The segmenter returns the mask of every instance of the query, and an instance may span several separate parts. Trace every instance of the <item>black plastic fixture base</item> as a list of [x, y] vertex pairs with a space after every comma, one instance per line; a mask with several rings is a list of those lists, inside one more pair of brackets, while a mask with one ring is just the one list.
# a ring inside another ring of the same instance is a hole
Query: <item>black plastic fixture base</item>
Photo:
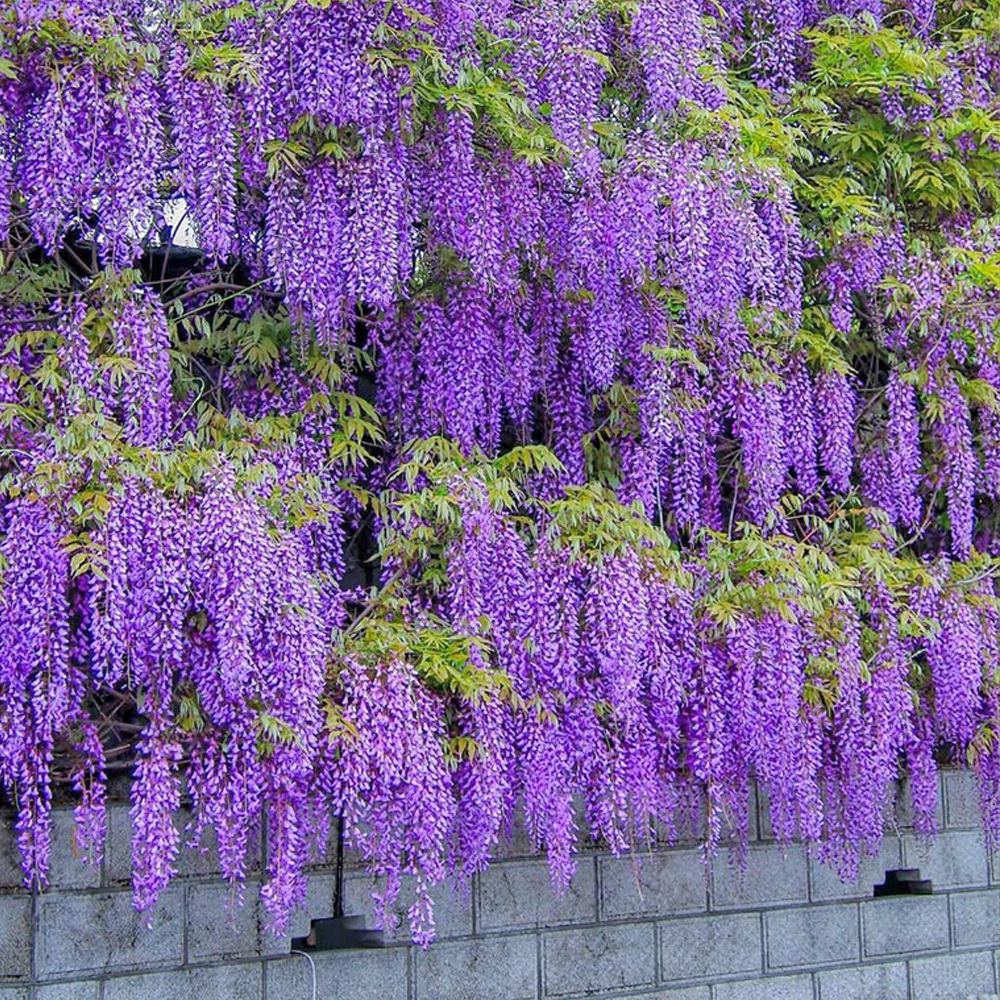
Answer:
[[912, 894], [924, 895], [933, 893], [931, 879], [921, 879], [919, 869], [888, 870], [883, 884], [874, 886], [874, 897], [908, 895]]
[[291, 951], [317, 951], [360, 948], [379, 948], [384, 946], [384, 937], [381, 931], [365, 927], [363, 916], [342, 916], [312, 920], [309, 936], [301, 938], [293, 938], [291, 942]]

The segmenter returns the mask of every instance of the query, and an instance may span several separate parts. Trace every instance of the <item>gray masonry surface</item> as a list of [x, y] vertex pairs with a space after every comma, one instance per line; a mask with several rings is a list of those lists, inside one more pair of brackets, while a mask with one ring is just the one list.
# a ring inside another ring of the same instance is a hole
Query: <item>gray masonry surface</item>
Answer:
[[[561, 901], [552, 894], [545, 860], [518, 854], [517, 845], [473, 883], [468, 901], [442, 892], [436, 910], [438, 941], [424, 952], [407, 944], [404, 930], [384, 949], [313, 954], [313, 960], [289, 953], [289, 939], [275, 940], [265, 931], [254, 878], [248, 883], [245, 906], [234, 908], [229, 889], [218, 877], [212, 854], [184, 853], [180, 876], [164, 894], [148, 930], [132, 911], [129, 887], [130, 844], [127, 806], [111, 807], [110, 842], [104, 864], [92, 869], [73, 856], [70, 811], [56, 811], [51, 889], [34, 897], [19, 889], [10, 816], [0, 816], [0, 1000], [311, 1000], [314, 974], [320, 1000], [525, 1000], [638, 997], [656, 1000], [1000, 1000], [1000, 861], [986, 855], [979, 832], [975, 790], [965, 774], [944, 774], [939, 837], [930, 847], [908, 832], [902, 815], [878, 858], [865, 860], [858, 885], [846, 885], [800, 849], [784, 849], [770, 838], [765, 807], [756, 812], [745, 874], [734, 874], [723, 852], [707, 876], [694, 843], [643, 854], [638, 862], [597, 852], [582, 853], [573, 883]], [[917, 867], [934, 882], [934, 895], [873, 899], [872, 889], [889, 868]], [[335, 883], [332, 864], [317, 866], [311, 878], [307, 909], [299, 914], [291, 934], [305, 934], [310, 918], [332, 915]], [[348, 912], [370, 912], [371, 880], [364, 872], [348, 864], [344, 893]], [[406, 892], [396, 910], [405, 915]]]

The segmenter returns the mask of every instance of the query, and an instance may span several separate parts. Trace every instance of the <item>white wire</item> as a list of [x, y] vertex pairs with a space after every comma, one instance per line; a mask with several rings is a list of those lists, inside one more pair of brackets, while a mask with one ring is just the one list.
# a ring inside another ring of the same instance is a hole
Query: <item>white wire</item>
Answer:
[[317, 977], [315, 964], [311, 956], [307, 953], [301, 950], [291, 949], [290, 954], [300, 955], [306, 958], [309, 962], [311, 968], [312, 980], [312, 1000], [317, 1000]]

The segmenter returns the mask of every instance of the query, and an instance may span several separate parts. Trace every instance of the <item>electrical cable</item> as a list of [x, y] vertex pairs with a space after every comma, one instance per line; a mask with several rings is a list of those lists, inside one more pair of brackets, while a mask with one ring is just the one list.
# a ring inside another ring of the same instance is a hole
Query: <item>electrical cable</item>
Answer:
[[294, 954], [301, 955], [308, 960], [311, 968], [312, 982], [312, 1000], [317, 1000], [317, 976], [315, 964], [313, 958], [307, 953], [303, 951], [293, 949], [289, 954]]

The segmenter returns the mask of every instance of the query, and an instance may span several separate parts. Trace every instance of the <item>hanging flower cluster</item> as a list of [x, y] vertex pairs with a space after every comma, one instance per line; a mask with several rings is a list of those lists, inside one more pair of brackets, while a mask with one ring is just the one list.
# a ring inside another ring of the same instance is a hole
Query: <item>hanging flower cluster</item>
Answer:
[[710, 859], [724, 840], [745, 849], [751, 785], [765, 791], [776, 837], [801, 841], [849, 880], [880, 841], [905, 773], [919, 832], [933, 834], [938, 764], [970, 763], [978, 775], [987, 840], [1000, 842], [1000, 608], [996, 595], [1000, 485], [999, 49], [988, 6], [949, 11], [914, 2], [904, 19], [884, 19], [881, 4], [676, 0], [388, 5], [361, 0], [168, 5], [153, 18], [134, 1], [30, 0], [0, 14], [0, 724], [0, 788], [14, 805], [26, 883], [45, 886], [53, 797], [71, 793], [86, 858], [101, 859], [109, 774], [131, 771], [135, 906], [146, 913], [175, 873], [179, 851], [213, 828], [225, 879], [240, 887], [258, 828], [268, 826], [264, 902], [278, 931], [305, 895], [305, 869], [336, 823], [383, 883], [377, 909], [389, 925], [405, 877], [416, 883], [409, 928], [422, 945], [433, 939], [432, 887], [482, 872], [518, 821], [547, 856], [557, 891], [569, 885], [580, 840], [594, 837], [617, 853], [696, 830]]

